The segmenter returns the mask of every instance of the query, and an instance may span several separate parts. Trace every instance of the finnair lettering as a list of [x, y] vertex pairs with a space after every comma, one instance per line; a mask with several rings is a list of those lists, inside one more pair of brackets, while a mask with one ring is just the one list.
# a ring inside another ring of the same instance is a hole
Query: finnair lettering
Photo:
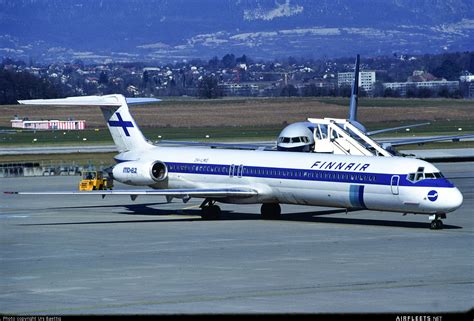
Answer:
[[123, 173], [126, 173], [137, 174], [137, 168], [135, 167], [124, 167], [123, 169]]
[[322, 169], [326, 169], [345, 170], [362, 171], [366, 171], [366, 169], [371, 165], [369, 164], [356, 163], [334, 162], [327, 162], [317, 161], [310, 167], [313, 168]]

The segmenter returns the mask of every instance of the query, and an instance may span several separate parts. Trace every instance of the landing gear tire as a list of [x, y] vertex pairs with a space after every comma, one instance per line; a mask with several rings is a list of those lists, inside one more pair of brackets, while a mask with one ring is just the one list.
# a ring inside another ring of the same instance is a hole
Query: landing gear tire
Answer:
[[438, 230], [443, 229], [443, 224], [442, 220], [438, 219], [436, 219], [431, 222], [430, 229], [434, 230]]
[[281, 216], [281, 208], [279, 204], [277, 203], [263, 203], [261, 207], [261, 215], [263, 219], [270, 220], [275, 220], [280, 218]]
[[216, 220], [220, 219], [221, 214], [221, 210], [219, 206], [215, 205], [208, 205], [210, 206], [206, 206], [201, 209], [201, 218], [204, 220]]

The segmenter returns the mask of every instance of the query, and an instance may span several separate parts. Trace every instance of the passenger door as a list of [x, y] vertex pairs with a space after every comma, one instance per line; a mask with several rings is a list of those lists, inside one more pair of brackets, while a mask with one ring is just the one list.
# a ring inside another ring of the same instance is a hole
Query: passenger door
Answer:
[[391, 191], [393, 195], [399, 195], [399, 186], [400, 176], [398, 175], [393, 175], [391, 178]]
[[238, 165], [232, 164], [230, 167], [229, 173], [229, 177], [231, 178], [233, 177], [237, 177], [241, 178], [243, 174], [243, 165]]

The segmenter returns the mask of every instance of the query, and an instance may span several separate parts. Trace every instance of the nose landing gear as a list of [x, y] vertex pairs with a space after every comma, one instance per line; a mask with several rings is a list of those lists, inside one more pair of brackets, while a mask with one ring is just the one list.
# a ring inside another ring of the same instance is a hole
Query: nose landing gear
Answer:
[[429, 217], [431, 221], [430, 228], [430, 229], [434, 230], [438, 230], [443, 229], [443, 223], [441, 219], [442, 218], [446, 218], [446, 214], [437, 214]]

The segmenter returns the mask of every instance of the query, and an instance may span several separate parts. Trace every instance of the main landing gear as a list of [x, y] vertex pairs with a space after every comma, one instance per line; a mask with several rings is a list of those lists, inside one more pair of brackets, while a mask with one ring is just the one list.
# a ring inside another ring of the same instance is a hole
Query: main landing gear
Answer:
[[430, 225], [430, 229], [434, 230], [438, 230], [443, 229], [443, 223], [441, 219], [442, 218], [446, 218], [446, 214], [438, 214], [430, 216], [431, 223]]
[[219, 206], [215, 205], [215, 201], [210, 199], [205, 199], [201, 205], [200, 204], [201, 212], [201, 216], [203, 220], [216, 220], [220, 219], [221, 214], [221, 210]]
[[278, 219], [280, 218], [281, 214], [281, 208], [279, 204], [277, 203], [263, 203], [261, 207], [261, 215], [263, 219], [273, 220]]

